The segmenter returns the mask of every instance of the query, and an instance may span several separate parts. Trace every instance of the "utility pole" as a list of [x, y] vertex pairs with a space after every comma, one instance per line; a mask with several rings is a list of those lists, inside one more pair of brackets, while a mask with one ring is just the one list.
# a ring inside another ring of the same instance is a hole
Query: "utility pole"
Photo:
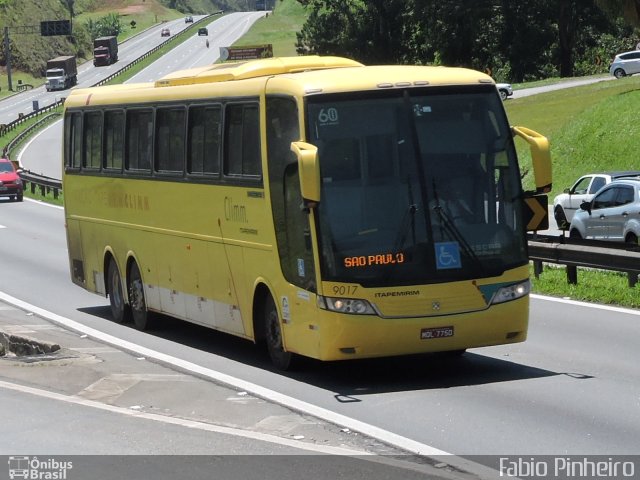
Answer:
[[5, 52], [6, 66], [8, 78], [8, 87], [9, 91], [13, 91], [11, 71], [11, 57], [10, 48], [9, 33], [9, 29], [6, 25], [4, 28], [4, 46]]

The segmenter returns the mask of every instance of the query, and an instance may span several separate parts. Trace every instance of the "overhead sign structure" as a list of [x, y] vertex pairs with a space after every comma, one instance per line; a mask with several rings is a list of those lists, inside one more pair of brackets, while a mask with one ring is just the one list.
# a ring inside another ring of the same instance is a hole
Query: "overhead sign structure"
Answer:
[[41, 36], [48, 36], [71, 35], [72, 32], [70, 20], [56, 20], [54, 21], [44, 21], [40, 22], [40, 26]]
[[530, 197], [525, 198], [524, 213], [524, 219], [527, 226], [527, 231], [533, 231], [546, 230], [549, 228], [548, 199], [547, 195], [535, 195]]
[[223, 61], [233, 61], [254, 59], [265, 58], [269, 58], [273, 57], [273, 49], [272, 44], [264, 44], [266, 45], [235, 47], [220, 47], [220, 59]]

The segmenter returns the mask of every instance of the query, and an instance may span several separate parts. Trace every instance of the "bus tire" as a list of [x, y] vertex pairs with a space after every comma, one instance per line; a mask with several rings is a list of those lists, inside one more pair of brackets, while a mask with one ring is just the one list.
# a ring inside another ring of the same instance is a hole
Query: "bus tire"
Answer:
[[281, 325], [277, 309], [273, 299], [270, 294], [266, 296], [263, 312], [264, 329], [268, 352], [272, 362], [277, 369], [285, 371], [292, 368], [293, 358], [293, 354], [285, 351], [283, 346]]
[[129, 291], [129, 302], [131, 309], [134, 324], [137, 329], [143, 331], [149, 329], [151, 326], [151, 318], [146, 306], [144, 287], [139, 268], [136, 262], [132, 262], [129, 272], [128, 293]]
[[109, 263], [107, 277], [108, 293], [113, 320], [117, 323], [128, 323], [131, 319], [131, 309], [126, 303], [124, 298], [122, 286], [122, 280], [115, 260], [111, 258]]

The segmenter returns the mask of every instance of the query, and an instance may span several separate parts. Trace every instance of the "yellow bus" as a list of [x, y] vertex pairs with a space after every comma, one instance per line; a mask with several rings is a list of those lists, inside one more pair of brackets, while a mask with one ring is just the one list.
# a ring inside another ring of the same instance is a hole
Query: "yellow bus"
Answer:
[[549, 191], [552, 181], [547, 139], [531, 130], [510, 126], [492, 78], [469, 69], [417, 66], [368, 66], [340, 57], [302, 56], [212, 65], [171, 74], [155, 82], [73, 90], [66, 100], [64, 118], [64, 196], [70, 270], [73, 282], [92, 292], [108, 296], [114, 319], [146, 330], [157, 312], [266, 344], [273, 363], [285, 370], [298, 355], [323, 360], [339, 360], [444, 351], [460, 353], [469, 348], [524, 341], [527, 336], [529, 283], [523, 188], [513, 138], [518, 135], [531, 145], [537, 192]]

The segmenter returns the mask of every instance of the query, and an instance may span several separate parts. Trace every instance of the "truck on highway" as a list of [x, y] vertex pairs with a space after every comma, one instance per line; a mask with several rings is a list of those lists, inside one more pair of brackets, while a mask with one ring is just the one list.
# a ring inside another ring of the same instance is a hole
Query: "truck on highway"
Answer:
[[118, 61], [118, 45], [116, 36], [107, 36], [94, 39], [94, 66], [108, 66]]
[[76, 57], [71, 55], [66, 56], [60, 56], [47, 61], [45, 74], [46, 78], [45, 85], [47, 91], [67, 89], [77, 84], [77, 72]]

